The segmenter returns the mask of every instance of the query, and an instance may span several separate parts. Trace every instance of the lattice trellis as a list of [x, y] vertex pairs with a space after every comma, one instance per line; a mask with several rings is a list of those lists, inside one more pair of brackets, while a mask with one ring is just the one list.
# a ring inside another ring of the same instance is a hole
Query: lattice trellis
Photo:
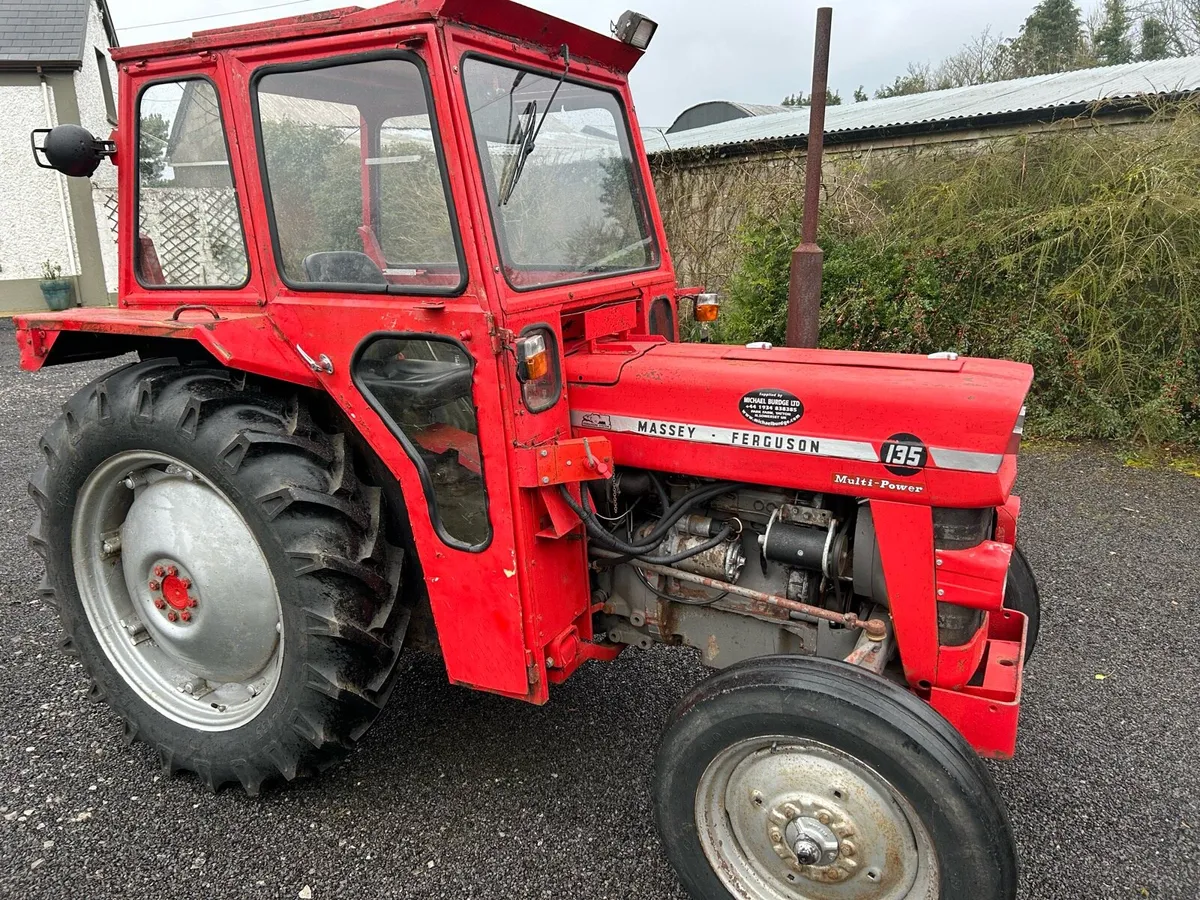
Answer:
[[[173, 188], [142, 188], [140, 200], [140, 233], [152, 241], [167, 284], [182, 286], [239, 285], [245, 280], [248, 269], [236, 196], [232, 190], [204, 188]], [[118, 220], [118, 210], [115, 192], [106, 189], [103, 202], [115, 240]]]
[[118, 240], [118, 206], [117, 193], [115, 189], [97, 186], [93, 188], [101, 195], [103, 207], [110, 227], [111, 235], [114, 245]]

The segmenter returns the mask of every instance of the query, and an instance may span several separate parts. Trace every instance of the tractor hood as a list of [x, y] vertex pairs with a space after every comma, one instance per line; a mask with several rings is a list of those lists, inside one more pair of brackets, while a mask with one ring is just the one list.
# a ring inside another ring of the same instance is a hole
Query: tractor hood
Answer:
[[617, 464], [802, 489], [961, 507], [999, 505], [1007, 501], [1016, 474], [1015, 458], [1023, 425], [1023, 405], [1032, 381], [1033, 368], [1019, 363], [965, 358], [948, 359], [818, 350], [762, 349], [709, 345], [637, 342], [593, 346], [567, 357], [566, 374], [575, 435], [602, 434], [612, 439]]

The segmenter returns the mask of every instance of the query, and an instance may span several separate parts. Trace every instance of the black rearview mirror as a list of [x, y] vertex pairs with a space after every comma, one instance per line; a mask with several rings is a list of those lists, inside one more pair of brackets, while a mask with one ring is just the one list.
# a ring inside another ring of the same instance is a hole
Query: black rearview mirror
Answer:
[[[96, 139], [86, 128], [72, 124], [63, 124], [51, 129], [36, 129], [31, 132], [31, 141], [35, 162], [40, 168], [56, 170], [71, 177], [90, 177], [96, 170], [103, 158], [115, 156], [116, 146], [112, 141]], [[42, 143], [38, 144], [39, 135], [45, 136]]]

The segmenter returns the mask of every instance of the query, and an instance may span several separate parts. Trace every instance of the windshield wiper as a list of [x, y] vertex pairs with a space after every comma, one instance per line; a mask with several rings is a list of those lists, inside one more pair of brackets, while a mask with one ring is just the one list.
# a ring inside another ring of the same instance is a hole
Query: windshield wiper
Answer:
[[501, 179], [500, 206], [506, 205], [511, 199], [524, 168], [525, 162], [534, 150], [533, 142], [536, 137], [534, 125], [537, 119], [537, 101], [530, 101], [522, 113], [515, 132], [511, 134], [511, 143], [516, 145], [518, 149], [505, 165]]
[[[536, 149], [536, 142], [544, 125], [556, 98], [569, 73], [571, 66], [571, 58], [568, 45], [563, 43], [560, 53], [566, 65], [535, 130], [532, 126], [537, 117], [537, 101], [531, 101], [522, 116], [529, 115], [529, 123], [523, 131], [519, 130], [520, 138], [516, 155], [511, 170], [506, 167], [506, 171], [511, 171], [511, 175], [502, 185], [499, 206], [505, 206], [510, 202], [522, 175], [527, 161]], [[512, 91], [514, 93], [522, 78], [518, 77], [513, 86]], [[518, 143], [515, 134], [513, 143]], [[510, 93], [510, 105], [513, 97]]]

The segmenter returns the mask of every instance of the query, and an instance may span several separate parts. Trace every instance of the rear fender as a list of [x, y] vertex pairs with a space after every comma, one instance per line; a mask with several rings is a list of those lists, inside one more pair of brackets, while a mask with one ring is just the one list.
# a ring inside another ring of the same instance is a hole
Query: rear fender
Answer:
[[187, 356], [204, 353], [223, 366], [308, 387], [321, 387], [313, 370], [285, 340], [266, 315], [259, 312], [217, 312], [206, 307], [182, 308], [173, 312], [162, 310], [88, 309], [15, 317], [21, 368], [32, 372], [47, 366], [114, 357], [130, 352]]

